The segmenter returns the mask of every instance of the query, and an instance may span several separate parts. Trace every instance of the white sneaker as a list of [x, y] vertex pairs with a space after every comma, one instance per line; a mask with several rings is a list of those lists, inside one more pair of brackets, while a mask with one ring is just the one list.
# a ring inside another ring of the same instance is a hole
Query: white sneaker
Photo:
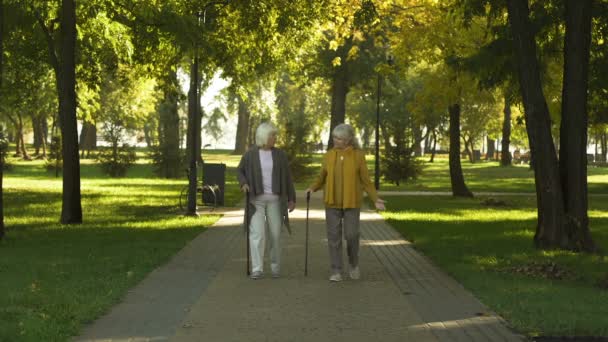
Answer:
[[358, 266], [357, 266], [350, 269], [349, 274], [351, 279], [356, 280], [360, 279], [360, 270]]
[[250, 278], [254, 280], [261, 279], [263, 277], [263, 273], [260, 271], [255, 271], [251, 273]]
[[332, 274], [329, 279], [330, 282], [338, 282], [342, 281], [342, 275], [339, 273], [334, 273], [336, 274]]

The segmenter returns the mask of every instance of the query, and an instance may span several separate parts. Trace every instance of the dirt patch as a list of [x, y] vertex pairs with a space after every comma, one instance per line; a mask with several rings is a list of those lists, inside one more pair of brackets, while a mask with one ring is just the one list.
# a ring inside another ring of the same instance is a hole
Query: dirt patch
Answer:
[[569, 279], [574, 279], [575, 276], [573, 272], [564, 267], [557, 264], [553, 262], [533, 262], [525, 264], [502, 269], [503, 272], [521, 274], [529, 276], [550, 279], [558, 280]]

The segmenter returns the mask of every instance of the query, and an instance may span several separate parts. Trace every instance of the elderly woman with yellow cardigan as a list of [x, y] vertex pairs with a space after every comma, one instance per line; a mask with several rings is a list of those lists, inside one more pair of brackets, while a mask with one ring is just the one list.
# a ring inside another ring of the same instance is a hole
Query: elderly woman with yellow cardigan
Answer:
[[308, 188], [306, 192], [314, 192], [324, 186], [324, 201], [326, 208], [326, 224], [331, 270], [330, 281], [337, 282], [342, 280], [343, 261], [342, 256], [342, 230], [347, 242], [347, 250], [350, 278], [355, 280], [360, 278], [359, 262], [358, 258], [360, 233], [359, 234], [360, 212], [364, 189], [374, 203], [376, 208], [382, 210], [384, 209], [384, 201], [379, 198], [375, 189], [370, 180], [365, 159], [365, 154], [360, 148], [353, 128], [346, 124], [340, 124], [334, 128], [332, 135], [334, 147], [326, 153], [323, 159], [322, 169], [315, 183]]

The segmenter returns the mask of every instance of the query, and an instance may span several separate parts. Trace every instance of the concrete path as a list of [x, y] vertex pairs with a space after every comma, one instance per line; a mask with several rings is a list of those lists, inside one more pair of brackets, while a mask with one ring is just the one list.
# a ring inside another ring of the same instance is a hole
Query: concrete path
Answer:
[[327, 242], [325, 238], [324, 215], [320, 193], [313, 195], [310, 208], [308, 276], [304, 276], [306, 211], [304, 199], [298, 199], [298, 209], [291, 215], [293, 235], [283, 234], [284, 247], [281, 279], [249, 280], [245, 274], [245, 241], [242, 225], [242, 210], [229, 212], [212, 228], [200, 235], [174, 257], [172, 261], [151, 273], [144, 281], [128, 293], [123, 302], [84, 330], [76, 341], [381, 341], [522, 341], [523, 337], [512, 332], [502, 319], [486, 308], [461, 286], [417, 252], [374, 211], [362, 211], [362, 241], [360, 260], [362, 279], [354, 281], [347, 278], [341, 283], [329, 283]]

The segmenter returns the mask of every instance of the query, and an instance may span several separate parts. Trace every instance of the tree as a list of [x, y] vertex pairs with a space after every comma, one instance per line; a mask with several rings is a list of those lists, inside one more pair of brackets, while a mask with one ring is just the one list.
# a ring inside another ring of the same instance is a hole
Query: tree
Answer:
[[[4, 158], [4, 153], [7, 146], [8, 145], [4, 138], [3, 134], [0, 130], [0, 240], [3, 238], [5, 233], [4, 220], [3, 193], [3, 180]], [[0, 96], [1, 96], [3, 89], [3, 60], [4, 50], [3, 46], [4, 36], [4, 0], [0, 0]], [[0, 97], [0, 102], [2, 100]]]
[[[76, 9], [74, 0], [62, 0], [57, 8], [43, 7], [50, 12], [43, 13], [40, 7], [33, 9], [40, 27], [45, 35], [50, 63], [55, 73], [58, 104], [59, 121], [62, 138], [63, 170], [63, 181], [61, 223], [66, 224], [73, 224], [82, 223], [82, 214], [80, 184], [80, 172], [76, 112], [77, 108], [76, 99]], [[43, 17], [43, 15], [51, 16], [51, 10], [55, 11], [59, 18], [59, 34], [55, 34], [55, 20]]]
[[[535, 37], [530, 22], [530, 11], [527, 0], [507, 1], [510, 26], [512, 31], [514, 48], [516, 54], [519, 78], [525, 113], [526, 123], [534, 167], [537, 197], [538, 215], [537, 229], [534, 239], [536, 245], [541, 248], [561, 248], [590, 251], [594, 249], [585, 219], [579, 211], [584, 210], [586, 215], [586, 182], [579, 179], [587, 174], [581, 175], [580, 170], [585, 168], [579, 165], [572, 168], [576, 175], [570, 174], [566, 177], [573, 177], [574, 183], [563, 187], [561, 175], [551, 131], [549, 110], [543, 93], [536, 51]], [[586, 138], [586, 103], [587, 75], [580, 75], [576, 79], [571, 68], [580, 68], [578, 72], [587, 72], [588, 53], [590, 16], [587, 12], [590, 1], [572, 7], [573, 3], [567, 5], [566, 18], [566, 41], [565, 48], [573, 51], [565, 51], [564, 78], [564, 96], [568, 96], [569, 101], [568, 108], [583, 117], [565, 119], [574, 121], [576, 135], [582, 133]], [[573, 196], [573, 201], [584, 201], [585, 204], [570, 205], [576, 212], [568, 213], [570, 200], [564, 196], [564, 187], [573, 191], [565, 196]], [[580, 154], [580, 144], [572, 141], [575, 151]], [[583, 89], [573, 91], [570, 85], [577, 85]], [[565, 159], [577, 158], [568, 155], [570, 151], [565, 152]], [[574, 62], [583, 64], [575, 67]], [[572, 170], [565, 169], [564, 173]], [[570, 133], [566, 133], [567, 140]]]
[[588, 226], [587, 181], [587, 144], [588, 112], [587, 108], [588, 94], [588, 81], [591, 35], [592, 0], [574, 1], [570, 0], [565, 2], [565, 14], [564, 73], [559, 157], [560, 173], [564, 195], [569, 241], [569, 245], [584, 250], [595, 250]]

